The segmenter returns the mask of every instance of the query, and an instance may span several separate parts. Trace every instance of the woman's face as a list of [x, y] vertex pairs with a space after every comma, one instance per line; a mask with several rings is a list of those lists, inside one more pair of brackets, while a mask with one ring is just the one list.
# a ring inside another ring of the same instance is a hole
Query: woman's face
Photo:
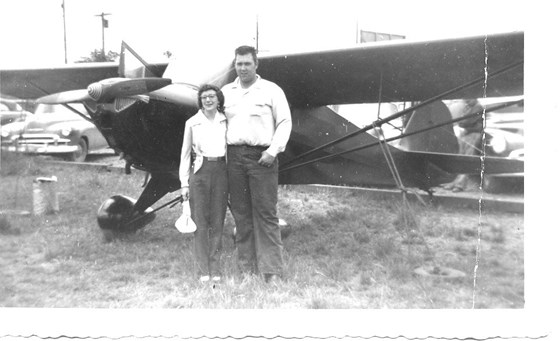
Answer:
[[213, 90], [206, 90], [208, 91], [204, 91], [201, 95], [201, 101], [202, 105], [205, 110], [217, 110], [219, 102], [216, 92]]

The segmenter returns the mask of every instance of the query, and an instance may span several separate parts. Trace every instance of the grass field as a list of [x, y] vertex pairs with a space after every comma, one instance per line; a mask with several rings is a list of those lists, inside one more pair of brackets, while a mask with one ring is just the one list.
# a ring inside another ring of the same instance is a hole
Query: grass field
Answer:
[[[378, 201], [354, 191], [335, 192], [326, 188], [310, 192], [303, 187], [292, 186], [280, 188], [279, 216], [288, 222], [291, 233], [284, 241], [285, 271], [282, 283], [268, 285], [259, 277], [243, 277], [236, 269], [236, 254], [231, 235], [233, 223], [228, 212], [224, 241], [223, 264], [226, 279], [216, 287], [199, 284], [194, 276], [192, 237], [178, 233], [173, 226], [181, 211], [180, 205], [160, 211], [152, 223], [133, 235], [110, 242], [104, 241], [95, 219], [98, 206], [111, 195], [120, 194], [136, 197], [141, 193], [144, 173], [134, 170], [130, 176], [118, 171], [83, 169], [49, 164], [30, 158], [3, 155], [0, 188], [0, 211], [23, 210], [32, 211], [32, 182], [35, 177], [56, 175], [60, 210], [58, 214], [39, 216], [0, 215], [0, 307], [151, 308], [299, 308], [308, 309], [361, 308], [373, 309], [384, 308], [523, 308], [525, 303], [524, 266], [524, 218], [522, 214], [457, 210], [416, 206], [404, 211], [400, 202]], [[446, 275], [452, 270], [463, 272], [465, 277], [451, 278]], [[428, 269], [430, 277], [415, 274], [417, 268]], [[174, 193], [164, 198], [157, 206], [179, 195]]]

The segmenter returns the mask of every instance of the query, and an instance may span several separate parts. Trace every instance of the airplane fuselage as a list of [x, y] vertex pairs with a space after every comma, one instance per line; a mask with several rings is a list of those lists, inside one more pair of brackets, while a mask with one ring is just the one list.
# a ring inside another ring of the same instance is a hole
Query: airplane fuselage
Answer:
[[[147, 103], [139, 100], [123, 110], [116, 112], [110, 104], [97, 105], [95, 112], [89, 107], [91, 117], [112, 148], [123, 154], [132, 167], [149, 172], [154, 179], [165, 179], [166, 193], [179, 189], [178, 172], [185, 121], [199, 110], [191, 106], [182, 106], [152, 99]], [[284, 165], [293, 158], [311, 149], [338, 138], [358, 129], [355, 125], [343, 118], [327, 107], [292, 109], [293, 130], [286, 151], [279, 155], [280, 168], [279, 183], [284, 184], [330, 184], [372, 187], [395, 187], [395, 180], [385, 160], [382, 149], [377, 146], [311, 163], [304, 166], [283, 171]], [[450, 174], [432, 169], [420, 158], [412, 158], [399, 149], [388, 146], [405, 186], [426, 189], [450, 179]], [[373, 143], [378, 140], [369, 134], [361, 134], [353, 138], [319, 152], [312, 157], [321, 157], [326, 156], [364, 145]], [[147, 200], [140, 209], [150, 206], [152, 200]]]

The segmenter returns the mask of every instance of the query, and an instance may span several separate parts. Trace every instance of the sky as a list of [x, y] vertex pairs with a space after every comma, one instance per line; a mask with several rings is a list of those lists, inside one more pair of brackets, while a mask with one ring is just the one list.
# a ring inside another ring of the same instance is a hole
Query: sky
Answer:
[[[186, 0], [0, 0], [0, 12], [5, 14], [0, 22], [0, 31], [3, 46], [0, 55], [0, 68], [13, 68], [65, 64], [74, 62], [103, 47], [101, 19], [100, 14], [105, 12], [109, 25], [104, 31], [104, 51], [120, 51], [121, 41], [125, 41], [150, 62], [165, 60], [164, 52], [191, 53], [196, 46], [197, 51], [213, 51], [215, 46], [232, 49], [241, 44], [255, 45], [258, 21], [259, 50], [272, 52], [345, 46], [355, 43], [357, 28], [377, 32], [399, 34], [411, 39], [431, 39], [520, 30], [525, 30], [526, 6], [512, 6], [516, 1], [489, 1], [473, 0], [468, 2], [432, 1], [375, 1], [369, 0], [319, 1], [294, 0], [280, 1], [236, 1], [216, 0], [211, 2]], [[64, 17], [61, 5], [65, 2]], [[64, 40], [66, 30], [66, 53]]]

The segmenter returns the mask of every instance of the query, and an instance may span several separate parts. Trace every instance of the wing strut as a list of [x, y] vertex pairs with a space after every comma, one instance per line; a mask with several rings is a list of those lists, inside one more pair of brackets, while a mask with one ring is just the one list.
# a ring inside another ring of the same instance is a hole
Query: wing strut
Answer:
[[[372, 123], [354, 132], [348, 134], [342, 137], [307, 151], [292, 159], [283, 164], [288, 165], [309, 155], [344, 141], [350, 138], [365, 132], [375, 127], [379, 127], [384, 124], [395, 119], [412, 112], [420, 108], [443, 98], [453, 93], [460, 91], [489, 79], [503, 73], [511, 70], [523, 64], [523, 60], [514, 63], [485, 76], [483, 76], [457, 87], [435, 96], [424, 101], [418, 104], [396, 113], [383, 119], [379, 119]], [[442, 125], [431, 127], [427, 130], [429, 130]], [[353, 150], [363, 149], [361, 147]], [[399, 138], [404, 137], [402, 134]], [[450, 122], [445, 123], [449, 124]]]
[[[69, 105], [65, 103], [60, 103], [68, 109], [80, 116], [87, 121], [94, 123], [93, 120], [89, 117], [83, 114], [74, 108]], [[42, 92], [46, 95], [50, 95], [48, 92], [33, 82], [29, 80], [27, 80], [28, 83], [37, 89]]]
[[[402, 198], [402, 205], [398, 213], [400, 216], [400, 221], [402, 222], [402, 226], [395, 226], [397, 231], [403, 235], [403, 239], [409, 241], [414, 238], [414, 233], [418, 226], [416, 219], [409, 202], [407, 198], [407, 194], [408, 190], [405, 187], [400, 176], [399, 172], [384, 134], [382, 127], [379, 130], [380, 136], [379, 143], [389, 169], [397, 186], [401, 192]], [[422, 205], [426, 206], [426, 204], [419, 194], [415, 191], [412, 191]], [[431, 254], [431, 250], [420, 232], [419, 235], [428, 252]], [[380, 101], [382, 94], [382, 73], [380, 77], [379, 99]], [[380, 106], [378, 106], [378, 119], [379, 121]], [[431, 198], [431, 190], [427, 190]], [[410, 243], [408, 243], [409, 247], [409, 255], [410, 253]]]
[[[388, 141], [386, 141], [384, 133], [382, 127], [380, 127], [379, 143], [389, 169], [397, 186], [402, 194], [405, 207], [408, 207], [408, 204], [406, 196], [407, 191], [403, 183], [401, 178], [396, 164], [393, 157], [390, 149], [388, 146]], [[381, 101], [382, 95], [383, 77], [383, 73], [381, 73], [380, 78], [380, 82], [378, 98], [378, 103], [382, 102]], [[425, 204], [421, 197], [415, 192], [414, 193], [420, 202], [425, 205]], [[380, 105], [378, 105], [378, 122], [380, 119]], [[408, 231], [408, 223], [405, 225]]]
[[[395, 226], [397, 232], [401, 233], [404, 240], [407, 241], [411, 241], [416, 236], [420, 238], [427, 251], [432, 255], [432, 252], [421, 233], [417, 233], [418, 225], [417, 221], [406, 195], [408, 191], [404, 186], [400, 177], [398, 170], [386, 141], [382, 129], [380, 136], [382, 138], [381, 145], [382, 150], [390, 170], [397, 185], [401, 192], [402, 198], [402, 205], [398, 212], [399, 218], [398, 220], [401, 224]], [[420, 195], [416, 191], [412, 191], [420, 203], [426, 207], [426, 204]], [[428, 192], [431, 198], [432, 193], [430, 189]], [[409, 254], [410, 252], [410, 246], [409, 248]]]
[[175, 206], [176, 204], [183, 201], [182, 196], [178, 196], [157, 208], [147, 212], [143, 213], [129, 221], [124, 224], [124, 226], [132, 225], [134, 223], [141, 220], [145, 217], [149, 215], [155, 214], [158, 211], [170, 205], [171, 205], [171, 207]]
[[[301, 167], [317, 162], [349, 153], [357, 151], [378, 145], [384, 142], [390, 142], [409, 136], [418, 134], [447, 125], [479, 116], [484, 112], [488, 113], [494, 111], [513, 105], [523, 103], [523, 99], [504, 103], [488, 109], [483, 109], [477, 112], [460, 117], [444, 122], [425, 128], [419, 130], [406, 133], [381, 141], [381, 140], [371, 143], [336, 153], [334, 153], [317, 158], [280, 169], [279, 171], [282, 172]], [[355, 132], [348, 135], [356, 136]], [[292, 160], [293, 161], [301, 157], [297, 157]], [[303, 154], [310, 154], [309, 151]]]

